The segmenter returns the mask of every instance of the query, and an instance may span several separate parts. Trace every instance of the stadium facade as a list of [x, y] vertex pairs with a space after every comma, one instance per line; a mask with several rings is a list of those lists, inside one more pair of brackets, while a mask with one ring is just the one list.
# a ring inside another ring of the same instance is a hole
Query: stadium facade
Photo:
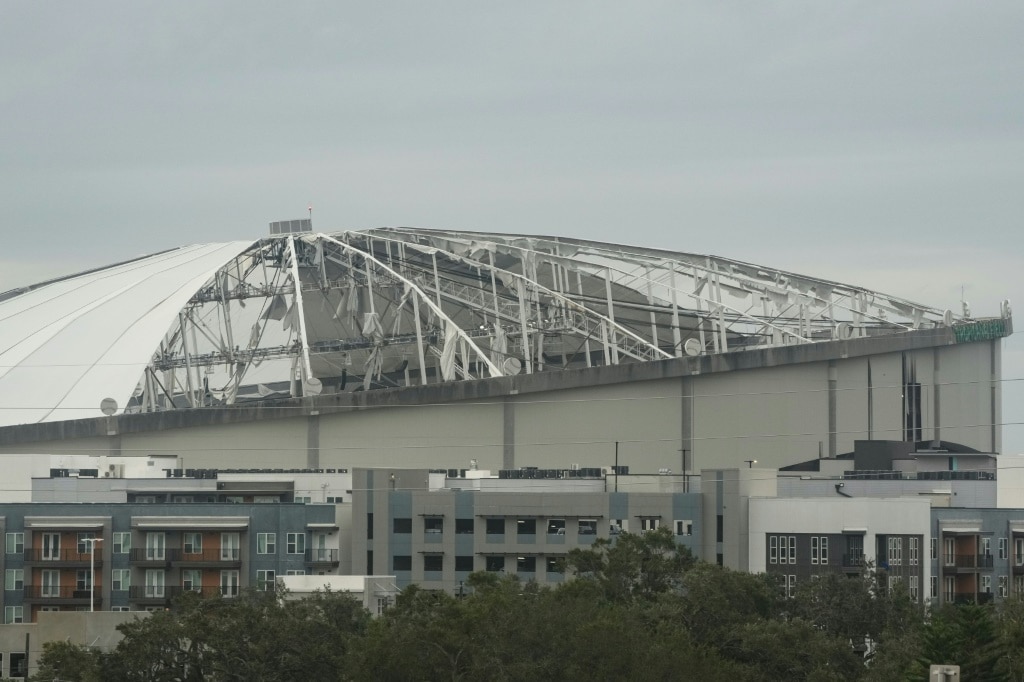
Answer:
[[524, 466], [557, 469], [619, 464], [640, 472], [694, 473], [704, 469], [759, 465], [777, 467], [850, 452], [856, 439], [955, 443], [970, 451], [997, 453], [1001, 450], [1000, 340], [1013, 331], [1008, 302], [999, 318], [977, 319], [867, 289], [718, 257], [555, 237], [387, 228], [339, 233], [314, 233], [308, 220], [274, 224], [269, 237], [253, 241], [188, 246], [0, 294], [0, 453], [176, 455], [180, 468], [275, 468], [384, 467], [512, 470]]

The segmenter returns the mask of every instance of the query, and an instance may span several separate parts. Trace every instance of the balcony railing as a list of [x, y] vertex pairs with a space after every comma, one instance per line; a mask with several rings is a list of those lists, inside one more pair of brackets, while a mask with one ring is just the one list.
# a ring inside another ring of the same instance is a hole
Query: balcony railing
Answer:
[[194, 552], [185, 552], [184, 550], [174, 549], [168, 550], [167, 554], [171, 562], [176, 563], [196, 564], [200, 563], [213, 564], [239, 563], [241, 559], [240, 549], [236, 548], [215, 548]]
[[[31, 563], [48, 563], [89, 564], [93, 559], [93, 555], [88, 552], [80, 552], [75, 549], [55, 550], [33, 549], [27, 549], [24, 553], [25, 561]], [[94, 561], [96, 566], [102, 566], [102, 552], [96, 552]]]
[[307, 563], [320, 564], [339, 564], [339, 550], [335, 549], [329, 549], [315, 548], [305, 550], [305, 560]]
[[[79, 600], [88, 602], [90, 595], [90, 588], [59, 586], [32, 585], [24, 587], [24, 596], [26, 599], [41, 600]], [[96, 586], [92, 592], [94, 600], [101, 600], [102, 590], [101, 586]]]
[[130, 550], [130, 563], [142, 563], [166, 565], [169, 561], [169, 554], [166, 549], [146, 548], [135, 548]]
[[994, 564], [992, 554], [944, 554], [944, 566], [960, 569], [991, 569]]
[[212, 598], [222, 596], [229, 597], [238, 595], [238, 587], [222, 588], [218, 586], [207, 586], [191, 588], [187, 588], [180, 586], [160, 586], [151, 585], [147, 586], [132, 586], [129, 590], [129, 599], [133, 601], [151, 601], [168, 602], [186, 593], [195, 593], [204, 598]]
[[865, 557], [863, 552], [856, 553], [844, 554], [842, 556], [842, 566], [845, 568], [862, 568], [865, 563]]

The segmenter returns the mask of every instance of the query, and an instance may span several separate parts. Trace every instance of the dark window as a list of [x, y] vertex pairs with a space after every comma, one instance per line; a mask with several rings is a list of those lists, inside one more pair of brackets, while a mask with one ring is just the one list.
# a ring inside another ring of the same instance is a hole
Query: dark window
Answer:
[[723, 554], [719, 553], [717, 554], [716, 555], [716, 559], [717, 565], [722, 566], [724, 565], [723, 556]]
[[517, 535], [536, 535], [536, 519], [517, 519]]
[[490, 535], [499, 534], [505, 534], [505, 518], [488, 518], [486, 521], [486, 534]]
[[367, 562], [366, 571], [367, 575], [374, 575], [373, 558], [373, 550], [367, 552], [367, 556], [366, 560]]
[[716, 542], [724, 542], [724, 528], [723, 515], [717, 515], [716, 520]]
[[592, 519], [580, 519], [578, 527], [578, 535], [597, 535], [597, 521]]
[[517, 572], [522, 573], [532, 573], [536, 571], [536, 557], [532, 556], [522, 556], [517, 558]]
[[443, 571], [443, 555], [439, 554], [428, 554], [423, 556], [424, 567], [424, 571]]
[[27, 654], [18, 652], [12, 652], [10, 655], [10, 672], [12, 678], [25, 678], [27, 675]]
[[505, 562], [505, 556], [486, 556], [486, 570], [489, 571], [495, 572], [504, 570]]
[[410, 555], [395, 555], [393, 558], [393, 570], [398, 571], [410, 571], [412, 562]]
[[565, 519], [549, 519], [547, 527], [547, 534], [552, 535], [565, 535]]
[[455, 521], [455, 534], [474, 534], [474, 519], [470, 518], [457, 518]]
[[471, 555], [457, 555], [455, 558], [455, 570], [458, 572], [472, 572], [474, 569], [474, 557]]
[[548, 573], [562, 573], [564, 570], [562, 563], [564, 557], [550, 556], [546, 558], [546, 569]]
[[373, 531], [374, 533], [373, 513], [367, 513], [367, 539], [374, 539]]
[[444, 520], [443, 517], [425, 517], [424, 520], [425, 533], [438, 534], [443, 533]]
[[412, 532], [412, 518], [395, 518], [393, 521], [393, 532], [397, 534], [407, 534]]

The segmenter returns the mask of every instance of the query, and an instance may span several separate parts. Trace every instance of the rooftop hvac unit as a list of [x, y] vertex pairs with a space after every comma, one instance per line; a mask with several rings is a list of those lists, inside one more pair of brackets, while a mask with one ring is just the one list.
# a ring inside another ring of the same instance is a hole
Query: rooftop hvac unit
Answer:
[[311, 219], [298, 219], [294, 220], [289, 220], [273, 222], [270, 223], [270, 235], [276, 235], [291, 234], [307, 232], [312, 232]]

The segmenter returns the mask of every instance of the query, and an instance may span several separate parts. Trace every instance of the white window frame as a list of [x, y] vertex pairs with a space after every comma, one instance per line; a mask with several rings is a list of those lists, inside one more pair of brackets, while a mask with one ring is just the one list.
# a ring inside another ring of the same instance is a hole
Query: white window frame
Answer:
[[60, 533], [46, 532], [42, 532], [41, 537], [42, 552], [41, 559], [47, 561], [60, 559]]
[[166, 533], [162, 531], [152, 531], [146, 533], [145, 548], [145, 556], [146, 560], [164, 560], [166, 557]]
[[692, 520], [687, 519], [683, 520], [674, 520], [675, 534], [678, 536], [692, 536], [692, 532], [693, 524]]
[[[788, 564], [796, 564], [797, 560], [796, 537], [791, 535], [789, 538], [789, 545]], [[794, 580], [795, 582], [795, 575]]]
[[919, 562], [919, 538], [915, 537], [911, 537], [908, 544], [909, 562], [910, 566], [917, 566]]
[[306, 532], [289, 532], [286, 537], [286, 553], [293, 555], [305, 555]]
[[998, 547], [999, 559], [1007, 560], [1008, 554], [1008, 539], [1005, 537], [1000, 537], [998, 543]]
[[25, 536], [24, 532], [7, 532], [5, 540], [6, 554], [24, 554]]
[[11, 568], [5, 570], [5, 591], [22, 591], [24, 588], [24, 568], [19, 568], [9, 569]]
[[92, 531], [77, 532], [77, 539], [76, 552], [80, 555], [89, 555], [91, 551], [90, 545], [94, 543], [87, 542], [96, 538], [96, 533]]
[[811, 556], [810, 563], [813, 565], [818, 565], [819, 559], [819, 536], [811, 536], [810, 541], [810, 550]]
[[908, 589], [910, 597], [915, 601], [919, 601], [919, 579], [917, 575], [910, 575], [908, 583]]
[[182, 569], [182, 585], [183, 591], [193, 591], [197, 592], [201, 591], [202, 585], [202, 569]]
[[640, 526], [641, 532], [646, 532], [656, 530], [660, 524], [660, 517], [640, 517]]
[[272, 569], [259, 569], [256, 571], [257, 583], [257, 589], [261, 591], [271, 591], [276, 584], [276, 571]]
[[984, 573], [981, 577], [981, 585], [980, 592], [987, 594], [992, 594], [992, 576]]
[[1024, 537], [1014, 538], [1014, 555], [1013, 557], [1014, 565], [1019, 566], [1024, 565]]
[[166, 572], [162, 569], [147, 569], [145, 572], [145, 597], [150, 598], [161, 598], [165, 597], [166, 591]]
[[42, 569], [40, 576], [41, 580], [40, 585], [40, 596], [49, 598], [58, 597], [60, 593], [60, 571], [57, 569]]
[[240, 586], [240, 576], [238, 570], [222, 570], [220, 573], [220, 588], [221, 596], [227, 598], [238, 597]]
[[111, 591], [128, 591], [130, 588], [130, 582], [131, 570], [126, 568], [120, 568], [111, 570]]
[[998, 575], [998, 593], [1001, 598], [1006, 598], [1008, 595], [1008, 575]]
[[236, 532], [226, 532], [221, 534], [220, 559], [226, 561], [236, 561], [240, 560], [240, 534]]
[[769, 564], [778, 564], [779, 542], [779, 536], [775, 535], [771, 535], [768, 537], [769, 543]]
[[185, 532], [183, 535], [182, 544], [183, 554], [196, 555], [201, 555], [203, 552], [203, 534], [200, 532]]
[[5, 612], [4, 623], [9, 624], [24, 623], [24, 611], [23, 606], [18, 605], [16, 606], [5, 606]]
[[819, 561], [820, 565], [829, 565], [829, 538], [826, 536], [820, 536], [820, 554]]
[[257, 554], [266, 554], [271, 555], [276, 554], [276, 532], [266, 532], [264, 533], [257, 533]]
[[131, 549], [131, 532], [114, 532], [112, 535], [112, 553], [117, 554], [128, 554]]

